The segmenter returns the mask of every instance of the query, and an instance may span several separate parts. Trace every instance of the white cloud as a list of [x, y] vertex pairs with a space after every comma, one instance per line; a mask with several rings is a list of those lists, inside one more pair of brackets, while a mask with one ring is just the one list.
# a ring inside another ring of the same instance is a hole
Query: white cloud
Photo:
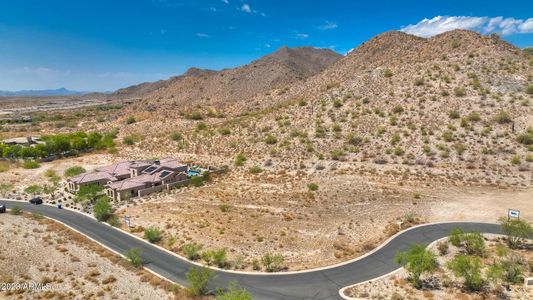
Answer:
[[251, 14], [258, 14], [264, 17], [266, 17], [266, 14], [262, 12], [260, 12], [256, 10], [252, 9], [250, 5], [246, 3], [243, 3], [242, 6], [236, 8], [240, 11]]
[[223, 3], [228, 4], [229, 4], [229, 1], [227, 0], [221, 0]]
[[338, 27], [337, 23], [333, 22], [327, 21], [325, 23], [319, 26], [318, 25], [318, 29], [323, 30], [327, 30], [334, 29]]
[[196, 33], [196, 37], [197, 36], [201, 38], [210, 38], [210, 35], [205, 33]]
[[23, 67], [15, 68], [7, 70], [8, 73], [15, 75], [35, 75], [39, 76], [54, 75], [69, 75], [71, 71], [66, 71], [53, 69], [46, 67], [29, 67], [25, 66]]
[[429, 37], [448, 31], [456, 29], [465, 29], [478, 31], [482, 33], [498, 33], [503, 35], [507, 35], [521, 33], [529, 33], [533, 32], [533, 19], [531, 18], [525, 20], [519, 19], [515, 19], [511, 17], [505, 18], [501, 16], [491, 18], [487, 17], [453, 16], [437, 16], [431, 19], [426, 18], [415, 24], [411, 24], [401, 28], [401, 31], [423, 37]]
[[163, 35], [167, 33], [168, 31], [165, 29], [160, 29], [160, 33]]
[[309, 37], [309, 35], [305, 33], [298, 33], [294, 35], [295, 38], [300, 39], [304, 39]]
[[252, 12], [251, 8], [248, 4], [244, 3], [241, 7], [241, 11], [248, 13], [251, 13]]

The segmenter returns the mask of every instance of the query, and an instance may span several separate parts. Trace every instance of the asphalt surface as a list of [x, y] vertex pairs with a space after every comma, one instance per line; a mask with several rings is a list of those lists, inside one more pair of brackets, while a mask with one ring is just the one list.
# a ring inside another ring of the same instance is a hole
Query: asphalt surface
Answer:
[[[394, 261], [394, 257], [397, 252], [406, 250], [409, 246], [415, 243], [428, 244], [449, 234], [453, 228], [461, 228], [467, 231], [478, 231], [484, 233], [501, 233], [500, 227], [496, 224], [463, 222], [459, 223], [431, 224], [406, 231], [399, 235], [377, 251], [361, 259], [339, 266], [324, 269], [292, 274], [240, 274], [218, 270], [214, 271], [215, 276], [211, 281], [210, 288], [225, 287], [234, 280], [241, 287], [245, 288], [257, 299], [291, 300], [296, 299], [342, 299], [339, 295], [339, 289], [349, 285], [373, 279], [391, 272], [399, 267]], [[111, 227], [79, 213], [46, 205], [33, 205], [26, 202], [6, 200], [0, 200], [9, 209], [16, 205], [24, 211], [35, 212], [62, 222], [118, 252], [123, 254], [133, 248], [140, 248], [142, 252], [142, 257], [147, 268], [165, 277], [182, 285], [187, 285], [185, 274], [194, 265], [189, 262]]]

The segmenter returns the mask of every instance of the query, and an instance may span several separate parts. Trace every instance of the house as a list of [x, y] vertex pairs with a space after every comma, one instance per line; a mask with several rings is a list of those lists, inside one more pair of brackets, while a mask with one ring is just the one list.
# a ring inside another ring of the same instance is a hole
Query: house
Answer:
[[149, 160], [121, 162], [111, 165], [98, 168], [93, 173], [82, 174], [67, 180], [67, 187], [69, 191], [75, 193], [82, 185], [96, 184], [105, 188], [105, 192], [111, 199], [119, 201], [135, 197], [142, 196], [169, 188], [187, 180], [188, 178], [188, 166], [174, 159], [166, 159], [162, 160]]

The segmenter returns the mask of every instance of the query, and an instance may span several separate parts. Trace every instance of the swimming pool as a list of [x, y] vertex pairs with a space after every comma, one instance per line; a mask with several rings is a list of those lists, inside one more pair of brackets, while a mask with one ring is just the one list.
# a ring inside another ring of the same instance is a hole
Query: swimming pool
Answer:
[[200, 171], [196, 170], [192, 170], [190, 169], [187, 171], [187, 175], [190, 177], [196, 176], [200, 175]]

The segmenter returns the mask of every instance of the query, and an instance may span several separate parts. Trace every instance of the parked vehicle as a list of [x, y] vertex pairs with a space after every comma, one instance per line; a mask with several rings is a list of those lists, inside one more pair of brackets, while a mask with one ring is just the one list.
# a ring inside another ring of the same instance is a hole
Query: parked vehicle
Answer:
[[0, 204], [0, 213], [6, 213], [6, 206], [4, 204]]
[[36, 198], [32, 198], [29, 202], [32, 204], [38, 205], [43, 203], [43, 201], [41, 197], [34, 197]]

